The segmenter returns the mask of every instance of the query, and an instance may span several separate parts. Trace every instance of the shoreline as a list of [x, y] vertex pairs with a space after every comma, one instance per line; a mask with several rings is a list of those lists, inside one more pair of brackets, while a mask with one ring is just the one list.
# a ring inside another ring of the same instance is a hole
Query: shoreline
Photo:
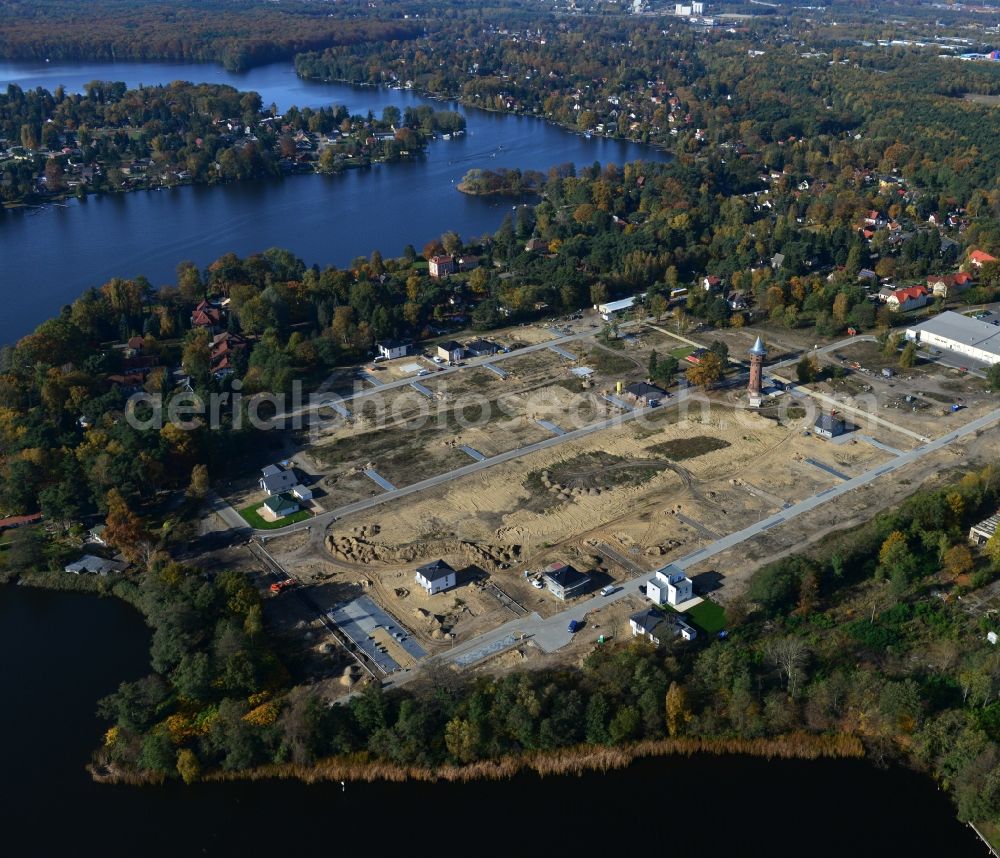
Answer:
[[184, 180], [173, 183], [116, 190], [115, 189], [87, 190], [82, 194], [75, 191], [68, 191], [38, 200], [17, 200], [0, 204], [0, 212], [11, 211], [40, 211], [55, 206], [67, 208], [67, 202], [74, 199], [81, 202], [90, 197], [113, 196], [125, 196], [141, 192], [151, 192], [168, 191], [189, 187], [213, 187], [233, 185], [256, 181], [274, 182], [299, 175], [339, 176], [351, 170], [370, 169], [376, 166], [415, 162], [421, 157], [426, 155], [429, 143], [413, 152], [393, 159], [370, 159], [356, 163], [344, 164], [333, 170], [325, 170], [310, 166], [308, 169], [298, 169], [274, 175], [253, 176], [243, 179], [198, 181]]
[[[369, 758], [366, 753], [320, 760], [311, 765], [273, 764], [235, 771], [214, 770], [202, 773], [199, 781], [215, 783], [268, 780], [297, 780], [307, 784], [344, 781], [410, 783], [415, 782], [470, 782], [508, 779], [521, 774], [536, 773], [539, 777], [573, 775], [622, 769], [641, 759], [674, 756], [692, 757], [703, 754], [719, 756], [746, 756], [767, 759], [865, 759], [866, 753], [860, 738], [850, 734], [813, 734], [794, 732], [775, 737], [752, 739], [687, 737], [645, 741], [618, 746], [600, 746], [586, 745], [549, 751], [537, 751], [466, 764], [431, 767], [405, 766]], [[167, 779], [161, 774], [147, 774], [109, 768], [100, 769], [91, 762], [86, 768], [96, 783], [137, 786], [162, 784]]]
[[313, 83], [333, 83], [355, 87], [407, 92], [426, 99], [442, 102], [450, 102], [460, 106], [492, 114], [531, 118], [536, 119], [573, 135], [590, 139], [610, 140], [648, 147], [665, 155], [672, 159], [676, 158], [675, 152], [659, 143], [647, 142], [622, 135], [581, 131], [577, 128], [544, 115], [525, 110], [502, 110], [478, 104], [459, 95], [450, 95], [417, 88], [396, 87], [385, 83], [358, 82], [343, 78], [306, 76], [300, 73], [293, 63], [294, 74], [301, 80]]

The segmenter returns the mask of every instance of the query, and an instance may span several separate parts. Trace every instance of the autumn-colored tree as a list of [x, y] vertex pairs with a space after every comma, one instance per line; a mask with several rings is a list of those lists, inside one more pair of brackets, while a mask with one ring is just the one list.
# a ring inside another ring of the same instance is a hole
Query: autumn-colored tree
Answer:
[[106, 500], [107, 504], [106, 526], [104, 537], [108, 543], [119, 550], [130, 563], [145, 562], [152, 553], [153, 541], [146, 528], [142, 519], [130, 509], [126, 501], [117, 488], [111, 488], [107, 494]]
[[199, 380], [206, 380], [210, 370], [210, 333], [205, 329], [198, 328], [188, 334], [182, 353], [182, 366], [185, 372]]
[[900, 368], [911, 368], [916, 364], [917, 356], [917, 348], [915, 343], [911, 341], [906, 343], [900, 355], [899, 364]]
[[198, 780], [201, 774], [201, 767], [199, 759], [193, 750], [185, 748], [178, 753], [176, 766], [177, 770], [185, 784], [190, 784]]
[[971, 552], [967, 546], [963, 544], [959, 544], [952, 547], [946, 551], [943, 557], [943, 566], [946, 573], [951, 578], [956, 579], [972, 571], [974, 563]]
[[445, 743], [450, 755], [459, 763], [469, 763], [476, 759], [478, 746], [480, 739], [480, 729], [475, 723], [456, 717], [447, 723], [445, 729]]
[[187, 490], [188, 496], [194, 499], [202, 499], [207, 495], [209, 488], [209, 478], [207, 465], [202, 464], [198, 464], [193, 467], [189, 486]]
[[723, 370], [722, 362], [718, 355], [713, 352], [708, 352], [703, 355], [698, 363], [689, 367], [686, 372], [687, 380], [691, 385], [709, 387], [721, 378]]
[[422, 254], [425, 260], [430, 260], [433, 256], [441, 255], [444, 251], [444, 247], [442, 243], [439, 239], [433, 239], [424, 246]]
[[897, 554], [901, 547], [905, 548], [907, 545], [906, 536], [900, 531], [892, 531], [884, 541], [880, 549], [879, 556], [879, 563], [883, 565], [887, 564]]
[[682, 686], [672, 680], [666, 693], [665, 702], [667, 732], [670, 737], [674, 737], [680, 734], [687, 723], [691, 720], [692, 716], [687, 700], [686, 692]]
[[846, 320], [849, 308], [849, 301], [848, 296], [844, 293], [838, 293], [833, 303], [832, 310], [832, 316], [839, 324], [843, 324]]
[[960, 524], [965, 512], [965, 499], [961, 493], [955, 491], [947, 494], [945, 499], [952, 516], [953, 520], [956, 524]]

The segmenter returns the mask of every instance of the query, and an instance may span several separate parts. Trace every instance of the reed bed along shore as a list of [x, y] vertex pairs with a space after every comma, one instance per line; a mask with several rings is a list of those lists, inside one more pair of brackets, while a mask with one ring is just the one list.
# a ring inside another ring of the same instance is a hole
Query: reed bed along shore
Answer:
[[772, 759], [860, 758], [865, 756], [864, 746], [858, 737], [844, 734], [822, 735], [792, 733], [778, 737], [753, 739], [681, 738], [645, 741], [616, 747], [593, 746], [589, 745], [544, 752], [532, 752], [462, 765], [446, 765], [438, 767], [405, 766], [372, 759], [363, 754], [325, 759], [310, 765], [276, 764], [239, 771], [215, 771], [203, 773], [202, 780], [218, 782], [244, 780], [297, 779], [307, 783], [326, 781], [424, 781], [466, 782], [507, 779], [524, 772], [534, 772], [540, 776], [579, 775], [593, 771], [603, 772], [626, 767], [636, 760], [656, 756], [709, 754], [722, 755], [746, 755]]

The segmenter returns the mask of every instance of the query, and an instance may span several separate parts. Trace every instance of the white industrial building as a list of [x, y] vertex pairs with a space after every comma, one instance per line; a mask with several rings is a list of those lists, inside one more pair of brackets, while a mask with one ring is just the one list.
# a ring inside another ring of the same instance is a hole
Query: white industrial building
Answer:
[[907, 339], [913, 341], [926, 348], [934, 348], [949, 351], [989, 365], [1000, 363], [1000, 327], [980, 320], [951, 311], [946, 311], [920, 324], [907, 329], [905, 335]]
[[692, 2], [690, 3], [675, 3], [675, 8], [674, 15], [680, 17], [685, 17], [700, 16], [704, 14], [705, 2]]
[[609, 321], [618, 314], [626, 311], [634, 307], [643, 296], [633, 296], [631, 297], [597, 305], [596, 308], [604, 320]]

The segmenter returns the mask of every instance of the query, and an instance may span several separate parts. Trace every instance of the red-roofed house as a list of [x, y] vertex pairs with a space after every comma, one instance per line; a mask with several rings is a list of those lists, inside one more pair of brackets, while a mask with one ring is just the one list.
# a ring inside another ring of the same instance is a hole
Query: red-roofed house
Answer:
[[936, 297], [946, 298], [962, 292], [974, 285], [975, 280], [971, 274], [964, 272], [948, 275], [932, 275], [927, 277], [927, 286]]
[[235, 361], [238, 352], [244, 352], [248, 347], [247, 340], [241, 335], [229, 332], [222, 332], [213, 338], [211, 349], [211, 365], [213, 374], [218, 378], [230, 375], [235, 371]]
[[450, 255], [439, 255], [431, 257], [428, 261], [428, 272], [431, 277], [437, 278], [449, 275], [453, 273], [457, 270], [454, 256]]
[[969, 260], [970, 264], [979, 269], [984, 264], [998, 261], [997, 258], [987, 253], [980, 250], [975, 250], [970, 253]]
[[191, 323], [192, 327], [205, 328], [213, 332], [218, 328], [222, 321], [222, 313], [220, 309], [211, 305], [207, 300], [201, 300], [191, 315]]
[[42, 512], [38, 512], [31, 514], [14, 516], [0, 519], [0, 531], [10, 528], [16, 528], [26, 524], [38, 522], [42, 519]]
[[922, 286], [915, 286], [896, 290], [888, 297], [886, 303], [890, 310], [897, 312], [903, 312], [925, 306], [928, 301], [928, 290]]

